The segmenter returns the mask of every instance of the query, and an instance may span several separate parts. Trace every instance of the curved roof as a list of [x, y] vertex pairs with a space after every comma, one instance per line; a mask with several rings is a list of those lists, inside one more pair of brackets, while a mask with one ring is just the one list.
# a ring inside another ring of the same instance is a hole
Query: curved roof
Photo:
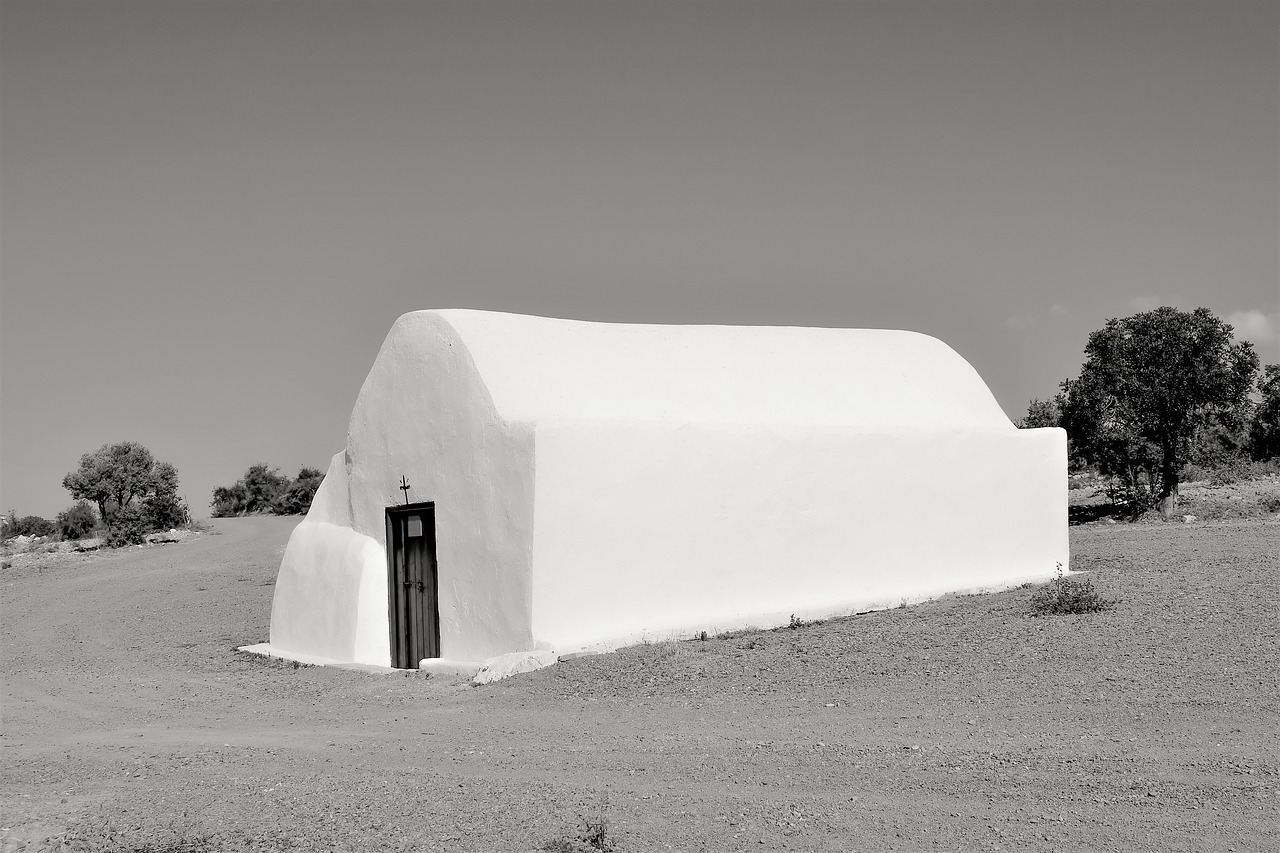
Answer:
[[876, 430], [955, 428], [1014, 428], [979, 375], [959, 354], [934, 337], [903, 331], [829, 328], [619, 324], [579, 321], [462, 309], [410, 313], [433, 315], [446, 322], [469, 351], [499, 415], [510, 421], [583, 420], [753, 425], [832, 426]]

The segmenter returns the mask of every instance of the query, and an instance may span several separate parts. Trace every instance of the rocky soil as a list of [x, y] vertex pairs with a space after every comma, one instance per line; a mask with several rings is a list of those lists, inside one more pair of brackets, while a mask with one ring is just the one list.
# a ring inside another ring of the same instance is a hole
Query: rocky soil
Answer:
[[0, 850], [533, 850], [578, 838], [584, 822], [605, 823], [619, 850], [1280, 850], [1280, 586], [1277, 582], [1280, 523], [1267, 519], [1179, 524], [1091, 524], [1072, 527], [1072, 564], [1118, 605], [1102, 614], [1030, 618], [1030, 589], [945, 600], [789, 629], [635, 647], [476, 687], [460, 679], [291, 666], [237, 653], [234, 646], [266, 640], [275, 572], [294, 519], [248, 518], [215, 522], [221, 534], [177, 544], [11, 564], [0, 575], [4, 712], [0, 785]]

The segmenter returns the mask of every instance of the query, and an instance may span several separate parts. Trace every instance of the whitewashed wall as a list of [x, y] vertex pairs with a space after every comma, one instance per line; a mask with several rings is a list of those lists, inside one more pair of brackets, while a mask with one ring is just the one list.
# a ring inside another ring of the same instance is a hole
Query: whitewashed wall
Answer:
[[807, 619], [888, 606], [956, 590], [1001, 586], [1054, 575], [1057, 564], [1068, 565], [1065, 474], [1065, 434], [1060, 430], [966, 430], [881, 434], [808, 429], [769, 429], [609, 424], [563, 424], [538, 429], [533, 598], [534, 637], [561, 650], [732, 629], [785, 625], [792, 614]]

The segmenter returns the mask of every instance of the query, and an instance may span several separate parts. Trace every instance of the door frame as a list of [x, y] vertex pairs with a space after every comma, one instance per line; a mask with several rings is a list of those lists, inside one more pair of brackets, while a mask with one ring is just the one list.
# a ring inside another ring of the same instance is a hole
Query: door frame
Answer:
[[425, 591], [423, 620], [425, 624], [421, 625], [423, 658], [440, 657], [439, 584], [439, 568], [436, 553], [435, 501], [386, 506], [384, 513], [386, 532], [387, 580], [390, 655], [391, 665], [395, 668], [417, 669], [418, 659], [410, 661], [408, 667], [398, 666], [398, 658], [412, 654], [414, 625], [407, 624], [401, 610], [405, 605], [406, 598], [397, 578], [398, 560], [403, 561], [404, 545], [400, 533], [402, 526], [400, 519], [412, 514], [423, 515], [425, 547], [426, 554], [430, 561], [430, 589]]

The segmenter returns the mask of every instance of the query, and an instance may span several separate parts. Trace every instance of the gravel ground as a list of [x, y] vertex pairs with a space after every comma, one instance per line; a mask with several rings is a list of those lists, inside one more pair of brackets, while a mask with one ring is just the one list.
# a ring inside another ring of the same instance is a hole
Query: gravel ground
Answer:
[[787, 629], [633, 647], [477, 688], [457, 679], [286, 665], [238, 653], [233, 647], [266, 639], [274, 575], [294, 519], [250, 518], [215, 522], [220, 533], [179, 544], [13, 564], [2, 573], [4, 725], [0, 796], [0, 850], [535, 850], [603, 817], [619, 850], [1280, 850], [1280, 652], [1277, 572], [1280, 526], [1275, 520], [1178, 524], [1091, 524], [1072, 528], [1073, 561], [1117, 607], [1094, 615], [1030, 618], [1030, 589], [962, 597]]

